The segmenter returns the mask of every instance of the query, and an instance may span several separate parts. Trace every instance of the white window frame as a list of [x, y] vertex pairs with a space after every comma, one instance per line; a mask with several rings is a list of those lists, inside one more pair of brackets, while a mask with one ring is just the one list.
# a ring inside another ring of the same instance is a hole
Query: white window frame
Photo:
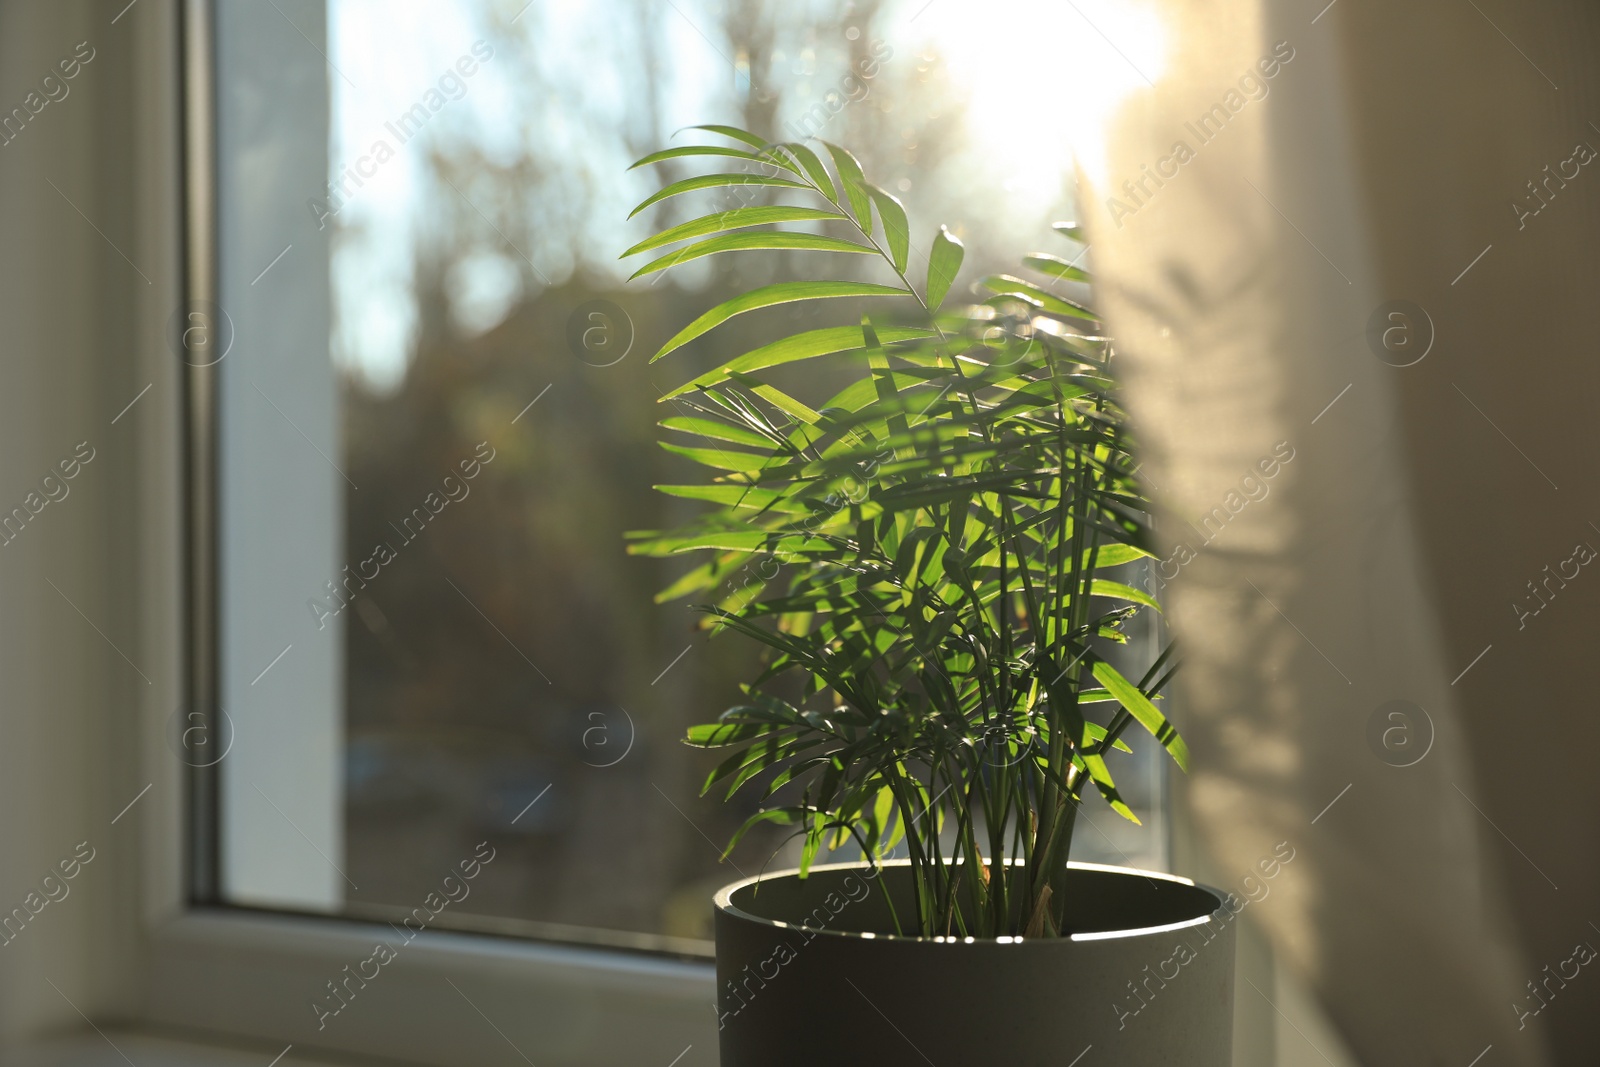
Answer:
[[[605, 1067], [669, 1062], [689, 1046], [711, 1058], [717, 1045], [711, 964], [636, 953], [431, 930], [406, 943], [384, 924], [190, 904], [193, 899], [217, 899], [216, 886], [194, 869], [185, 877], [189, 808], [196, 814], [198, 835], [215, 841], [212, 776], [183, 764], [170, 742], [172, 708], [154, 700], [145, 710], [145, 750], [163, 803], [147, 812], [143, 914], [144, 951], [134, 1016], [150, 1023], [287, 1045], [430, 1064], [566, 1064]], [[161, 344], [140, 353], [144, 364], [187, 398], [178, 422], [148, 422], [147, 457], [183, 456], [183, 464], [145, 463], [142, 499], [169, 505], [144, 508], [144, 657], [164, 660], [168, 676], [187, 678], [189, 708], [211, 707], [218, 689], [215, 370], [183, 366]], [[148, 191], [184, 188], [146, 217], [146, 238], [166, 247], [176, 289], [192, 301], [215, 301], [218, 285], [213, 6], [208, 0], [147, 0], [151, 7], [136, 76], [149, 97], [169, 106], [138, 109], [147, 137], [174, 150], [150, 155], [141, 177]], [[312, 1004], [381, 942], [401, 946], [377, 978], [357, 990], [339, 1015], [320, 1019]]]

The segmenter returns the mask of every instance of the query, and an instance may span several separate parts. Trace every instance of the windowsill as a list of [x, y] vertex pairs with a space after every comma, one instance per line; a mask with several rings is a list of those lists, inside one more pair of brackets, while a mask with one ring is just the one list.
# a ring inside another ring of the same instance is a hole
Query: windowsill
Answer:
[[[323, 1054], [315, 1050], [253, 1045], [223, 1045], [189, 1035], [109, 1028], [102, 1035], [92, 1031], [57, 1037], [17, 1051], [15, 1059], [7, 1060], [19, 1067], [124, 1067], [128, 1064], [159, 1064], [163, 1067], [304, 1067], [355, 1067], [356, 1061]], [[1310, 1067], [1331, 1061], [1345, 1067], [1357, 1064], [1321, 1014], [1295, 983], [1278, 980], [1275, 1001], [1298, 1020], [1298, 1033], [1282, 1028], [1276, 1036], [1273, 1062], [1282, 1067]], [[369, 1057], [360, 1057], [360, 1065], [371, 1067], [374, 1061]]]
[[[265, 1067], [291, 1040], [300, 1049], [328, 1048], [327, 1056], [429, 1063], [521, 1064], [523, 1051], [536, 1063], [576, 1066], [649, 1062], [666, 1050], [662, 1063], [687, 1045], [708, 1049], [715, 1044], [714, 972], [710, 964], [429, 929], [401, 947], [399, 957], [368, 985], [345, 970], [371, 955], [375, 941], [399, 941], [392, 930], [349, 921], [202, 909], [163, 925], [156, 933], [143, 1017], [180, 1028], [177, 1035], [244, 1035], [255, 1048], [277, 1045], [251, 1067]], [[348, 982], [348, 1005], [325, 1019], [311, 1006], [336, 976]]]
[[[216, 1036], [175, 1030], [106, 1027], [102, 1034], [90, 1030], [57, 1036], [19, 1050], [6, 1061], [22, 1067], [123, 1067], [130, 1062], [137, 1065], [158, 1064], [168, 1067], [350, 1067], [390, 1061], [367, 1055], [351, 1058], [306, 1044], [299, 1046], [260, 1041], [221, 1042]], [[1272, 994], [1272, 1017], [1266, 1027], [1252, 1026], [1247, 1020], [1236, 1019], [1236, 1040], [1259, 1042], [1254, 1048], [1236, 1047], [1235, 1064], [1269, 1063], [1279, 1067], [1321, 1067], [1326, 1063], [1354, 1067], [1358, 1064], [1319, 1007], [1295, 979], [1275, 967], [1270, 978], [1261, 975]]]
[[185, 1035], [153, 1033], [149, 1031], [108, 1028], [100, 1035], [93, 1031], [57, 1037], [16, 1050], [15, 1058], [7, 1059], [18, 1067], [124, 1067], [128, 1064], [159, 1064], [163, 1067], [287, 1067], [349, 1067], [353, 1061], [326, 1057], [310, 1051], [291, 1049], [278, 1060], [272, 1058], [286, 1051], [282, 1046], [271, 1049], [263, 1045], [219, 1045]]

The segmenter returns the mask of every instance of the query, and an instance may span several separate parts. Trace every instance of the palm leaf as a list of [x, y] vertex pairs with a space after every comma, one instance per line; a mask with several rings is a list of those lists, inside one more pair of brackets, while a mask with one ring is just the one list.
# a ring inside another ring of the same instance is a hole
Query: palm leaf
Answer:
[[837, 213], [819, 209], [781, 205], [768, 205], [737, 208], [701, 217], [670, 228], [629, 248], [618, 258], [623, 258], [691, 238], [752, 226], [779, 223], [809, 221], [845, 221], [846, 217]]
[[[832, 327], [803, 332], [763, 346], [728, 361], [720, 366], [669, 392], [663, 399], [669, 399], [752, 372], [828, 355], [862, 350], [867, 346], [859, 327]], [[893, 344], [920, 340], [929, 337], [932, 331], [905, 327], [886, 327], [881, 333], [882, 344]]]
[[822, 142], [833, 160], [849, 204], [856, 220], [865, 232], [872, 229], [871, 199], [867, 191], [867, 182], [860, 163], [848, 150], [828, 142]]
[[782, 166], [793, 173], [799, 173], [792, 168], [777, 162], [769, 155], [752, 153], [737, 149], [713, 146], [685, 146], [652, 153], [632, 164], [628, 169], [632, 170], [652, 164], [678, 158], [712, 156], [742, 159], [770, 166]]
[[964, 256], [964, 245], [943, 226], [935, 237], [930, 255], [926, 288], [926, 303], [929, 308], [937, 309], [941, 305], [957, 274]]
[[903, 274], [907, 266], [909, 247], [909, 223], [903, 206], [898, 199], [876, 186], [868, 185], [867, 190], [876, 206], [895, 269]]
[[682, 248], [652, 261], [632, 274], [630, 280], [706, 256], [731, 251], [754, 250], [808, 250], [870, 255], [874, 252], [873, 248], [847, 240], [815, 234], [781, 231], [763, 231], [725, 234]]
[[1087, 283], [1092, 279], [1088, 273], [1069, 262], [1052, 255], [1040, 253], [1024, 257], [1023, 262], [1029, 267], [1059, 280]]
[[1130, 714], [1166, 749], [1181, 769], [1188, 770], [1188, 749], [1176, 730], [1143, 692], [1126, 679], [1108, 662], [1096, 659], [1091, 672]]
[[667, 342], [652, 358], [652, 362], [736, 316], [753, 310], [806, 300], [855, 297], [896, 296], [910, 295], [908, 290], [879, 284], [838, 281], [796, 281], [777, 283], [752, 290], [716, 306], [696, 319]]
[[631, 211], [628, 217], [631, 219], [647, 208], [661, 201], [684, 193], [714, 188], [748, 186], [804, 189], [809, 188], [805, 183], [777, 177], [771, 177], [754, 174], [716, 173], [687, 178], [670, 184], [644, 200]]

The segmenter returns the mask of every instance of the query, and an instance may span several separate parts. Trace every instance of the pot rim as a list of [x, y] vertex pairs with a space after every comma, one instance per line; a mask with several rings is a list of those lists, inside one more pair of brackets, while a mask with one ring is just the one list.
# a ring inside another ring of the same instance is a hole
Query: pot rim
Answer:
[[[799, 876], [799, 868], [791, 868], [744, 878], [724, 886], [714, 894], [713, 903], [718, 910], [749, 922], [780, 929], [802, 931], [809, 936], [824, 935], [847, 939], [901, 942], [960, 944], [1059, 944], [1064, 941], [1079, 942], [1131, 939], [1182, 930], [1212, 921], [1217, 910], [1227, 907], [1228, 896], [1215, 888], [1178, 875], [1129, 867], [1069, 861], [1068, 869], [1104, 872], [1172, 883], [1203, 890], [1217, 900], [1217, 906], [1192, 919], [1154, 926], [1069, 934], [1067, 938], [1051, 937], [1026, 938], [1020, 935], [991, 938], [939, 935], [932, 937], [838, 930], [767, 918], [739, 908], [732, 903], [732, 894], [748, 886], [768, 880]], [[872, 870], [872, 865], [865, 862], [812, 864], [810, 872], [837, 870]], [[910, 867], [909, 858], [883, 861], [879, 867]]]

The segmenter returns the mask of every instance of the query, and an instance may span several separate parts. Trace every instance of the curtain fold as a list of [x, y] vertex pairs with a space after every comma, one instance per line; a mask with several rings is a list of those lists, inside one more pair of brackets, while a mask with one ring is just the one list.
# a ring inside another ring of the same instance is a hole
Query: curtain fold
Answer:
[[[1533, 998], [1527, 985], [1600, 938], [1583, 911], [1600, 886], [1594, 858], [1573, 859], [1575, 829], [1592, 839], [1600, 799], [1582, 747], [1561, 745], [1583, 700], [1581, 619], [1600, 606], [1600, 584], [1534, 640], [1519, 630], [1511, 599], [1557, 611], [1522, 587], [1585, 541], [1600, 548], [1600, 510], [1579, 481], [1596, 463], [1572, 457], [1599, 375], [1587, 368], [1600, 179], [1585, 172], [1544, 209], [1574, 209], [1528, 241], [1512, 197], [1583, 138], [1600, 148], [1600, 126], [1584, 131], [1583, 51], [1595, 42], [1594, 20], [1575, 4], [1535, 14], [1504, 5], [1270, 1], [1160, 2], [1170, 44], [1165, 69], [1114, 117], [1104, 173], [1082, 176], [1093, 264], [1156, 500], [1163, 558], [1155, 567], [1186, 662], [1172, 710], [1194, 753], [1194, 771], [1178, 785], [1214, 867], [1239, 883], [1282, 841], [1297, 855], [1255, 911], [1279, 953], [1311, 986], [1366, 1065], [1492, 1063], [1586, 1062], [1595, 1044], [1594, 993]], [[1572, 386], [1551, 420], [1550, 370]], [[1562, 471], [1552, 482], [1521, 449], [1527, 446]], [[1514, 707], [1538, 728], [1506, 728]], [[1586, 809], [1555, 808], [1567, 796], [1582, 796]]]

